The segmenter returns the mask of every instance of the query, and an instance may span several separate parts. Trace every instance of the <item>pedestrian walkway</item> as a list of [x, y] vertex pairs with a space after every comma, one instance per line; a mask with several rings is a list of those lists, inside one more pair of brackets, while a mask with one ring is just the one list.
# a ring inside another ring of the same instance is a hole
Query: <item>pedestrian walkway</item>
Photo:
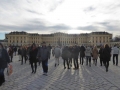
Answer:
[[[55, 61], [53, 57], [49, 60], [49, 69], [48, 76], [41, 75], [43, 74], [41, 65], [39, 66], [38, 67], [36, 74], [31, 74], [31, 65], [30, 67], [28, 60], [26, 64], [21, 65], [21, 63], [22, 62], [18, 61], [18, 56], [14, 56], [12, 65], [13, 65], [14, 72], [13, 73], [11, 76], [6, 76], [6, 81], [4, 85], [0, 87], [0, 90], [120, 90], [120, 60], [118, 66], [114, 66], [111, 59], [110, 64], [109, 71], [107, 72], [105, 71], [105, 67], [103, 66], [101, 67], [98, 59], [98, 63], [97, 66], [92, 65], [91, 67], [84, 65], [79, 67], [79, 70], [74, 70], [73, 67], [70, 69], [64, 69], [63, 65], [63, 61], [64, 60], [60, 59], [60, 65], [56, 67], [54, 67], [54, 61]], [[6, 69], [5, 72], [6, 74]]]

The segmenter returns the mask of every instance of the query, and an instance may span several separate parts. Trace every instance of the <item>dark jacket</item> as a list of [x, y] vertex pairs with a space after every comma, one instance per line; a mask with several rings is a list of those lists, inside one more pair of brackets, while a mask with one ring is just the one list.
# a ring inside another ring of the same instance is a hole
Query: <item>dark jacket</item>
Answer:
[[19, 47], [18, 51], [18, 55], [21, 55], [21, 49]]
[[22, 56], [26, 56], [27, 54], [27, 50], [24, 48], [22, 48], [21, 53]]
[[17, 47], [14, 47], [14, 52], [18, 51], [17, 50]]
[[100, 48], [99, 52], [101, 60], [102, 58], [103, 60], [104, 56], [103, 52], [104, 48]]
[[76, 46], [74, 46], [73, 49], [73, 58], [78, 58], [79, 52], [79, 48]]
[[8, 55], [11, 56], [13, 56], [14, 51], [11, 49], [8, 50]]
[[69, 58], [70, 53], [67, 47], [65, 47], [66, 48], [63, 48], [62, 53], [62, 57], [65, 61], [66, 60]]
[[28, 47], [27, 50], [27, 56], [28, 54], [29, 56], [30, 52], [31, 47]]
[[0, 68], [4, 69], [5, 68], [6, 68], [8, 63], [10, 63], [10, 61], [7, 51], [4, 49], [2, 49], [2, 57], [0, 59]]
[[109, 48], [104, 48], [103, 53], [104, 62], [105, 61], [110, 61], [111, 55], [111, 49]]
[[38, 51], [37, 58], [43, 61], [46, 60], [48, 60], [49, 54], [50, 53], [47, 47], [45, 46], [46, 47], [41, 47]]
[[49, 45], [48, 48], [49, 52], [51, 52], [52, 47]]
[[85, 48], [86, 47], [82, 46], [80, 48], [80, 57], [85, 57]]
[[73, 58], [73, 53], [72, 52], [73, 48], [71, 46], [69, 49], [69, 54], [70, 52], [69, 58]]
[[29, 59], [30, 61], [31, 62], [37, 62], [37, 57], [38, 49], [36, 47], [34, 50], [30, 50], [30, 55], [29, 53], [30, 57]]

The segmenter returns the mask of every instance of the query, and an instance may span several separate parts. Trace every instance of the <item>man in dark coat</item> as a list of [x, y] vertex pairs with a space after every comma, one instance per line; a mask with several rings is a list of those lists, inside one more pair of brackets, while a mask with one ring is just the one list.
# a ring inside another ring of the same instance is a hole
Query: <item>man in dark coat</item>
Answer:
[[4, 71], [7, 66], [10, 62], [9, 56], [6, 50], [5, 48], [4, 50], [2, 43], [0, 43], [0, 87], [5, 81]]
[[80, 64], [82, 64], [83, 66], [85, 54], [85, 47], [82, 45], [80, 48]]
[[48, 65], [49, 51], [47, 47], [46, 48], [46, 43], [44, 41], [42, 44], [42, 47], [38, 50], [37, 59], [40, 59], [42, 61], [43, 75], [47, 75], [48, 71]]
[[69, 53], [69, 64], [72, 68], [72, 64], [73, 52], [72, 54], [73, 47], [71, 45], [69, 48], [70, 55]]
[[64, 47], [62, 51], [62, 55], [64, 67], [65, 70], [66, 68], [65, 63], [67, 63], [68, 70], [69, 68], [70, 70], [69, 65], [69, 64], [68, 60], [70, 52], [69, 51], [67, 46], [65, 47]]
[[74, 69], [79, 69], [78, 60], [79, 50], [78, 46], [75, 45], [73, 48], [73, 53], [74, 65]]

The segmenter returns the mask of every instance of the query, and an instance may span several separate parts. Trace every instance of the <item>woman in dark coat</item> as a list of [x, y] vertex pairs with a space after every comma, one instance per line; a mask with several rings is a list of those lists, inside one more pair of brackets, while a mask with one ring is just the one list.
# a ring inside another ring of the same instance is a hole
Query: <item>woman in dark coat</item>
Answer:
[[36, 73], [37, 67], [37, 57], [38, 49], [34, 43], [33, 43], [31, 47], [30, 53], [30, 57], [29, 58], [32, 70], [32, 73]]
[[5, 82], [4, 71], [7, 66], [10, 62], [9, 56], [6, 50], [7, 49], [4, 49], [2, 44], [0, 42], [0, 86]]
[[108, 72], [109, 63], [111, 56], [111, 50], [109, 46], [107, 45], [109, 44], [106, 44], [103, 51], [104, 59], [104, 63], [106, 68], [106, 72]]

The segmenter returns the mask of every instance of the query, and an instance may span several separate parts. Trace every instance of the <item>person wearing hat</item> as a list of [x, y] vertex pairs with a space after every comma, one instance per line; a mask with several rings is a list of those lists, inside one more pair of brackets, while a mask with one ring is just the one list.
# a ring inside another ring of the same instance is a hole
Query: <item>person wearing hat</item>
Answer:
[[49, 54], [49, 50], [46, 46], [46, 43], [44, 41], [42, 44], [42, 47], [38, 50], [37, 59], [40, 59], [42, 61], [43, 75], [46, 75], [47, 77], [48, 69], [48, 62]]
[[7, 66], [10, 62], [10, 59], [8, 54], [6, 50], [5, 48], [4, 50], [2, 43], [0, 43], [0, 86], [5, 82], [5, 78], [4, 73], [5, 68], [7, 68]]

